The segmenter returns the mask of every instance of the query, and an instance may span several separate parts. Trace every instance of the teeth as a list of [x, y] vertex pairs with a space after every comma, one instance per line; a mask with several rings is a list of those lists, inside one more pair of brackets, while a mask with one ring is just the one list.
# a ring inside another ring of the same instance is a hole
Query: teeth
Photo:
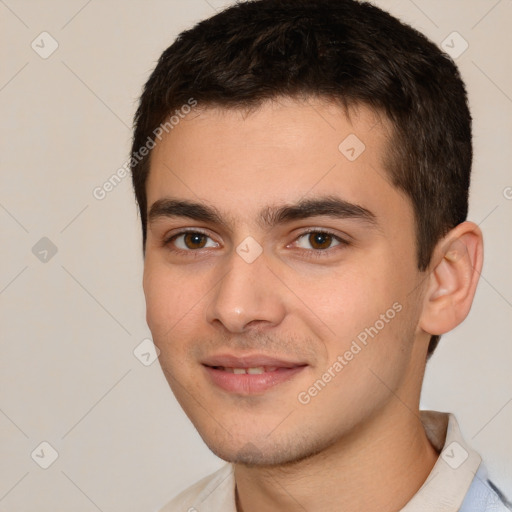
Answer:
[[239, 374], [262, 374], [266, 372], [272, 372], [278, 369], [275, 367], [261, 367], [243, 368], [239, 368], [219, 367], [223, 370], [230, 373]]
[[262, 367], [257, 367], [253, 368], [248, 368], [247, 371], [248, 374], [261, 374], [265, 372], [265, 369]]

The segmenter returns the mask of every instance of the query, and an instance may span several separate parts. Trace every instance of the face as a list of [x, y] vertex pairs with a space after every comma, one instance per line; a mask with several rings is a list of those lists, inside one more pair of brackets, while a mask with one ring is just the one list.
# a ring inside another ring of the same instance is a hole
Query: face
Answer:
[[389, 130], [385, 121], [364, 106], [352, 110], [348, 118], [342, 108], [318, 99], [305, 102], [286, 99], [265, 104], [252, 113], [212, 108], [196, 109], [177, 124], [153, 150], [147, 187], [148, 225], [144, 277], [148, 324], [160, 353], [160, 364], [177, 399], [210, 449], [223, 459], [239, 463], [276, 464], [299, 460], [334, 445], [390, 407], [392, 391], [404, 400], [417, 395], [422, 375], [410, 370], [418, 365], [415, 342], [421, 334], [417, 326], [421, 310], [421, 275], [417, 269], [413, 210], [409, 200], [390, 184], [383, 164]]

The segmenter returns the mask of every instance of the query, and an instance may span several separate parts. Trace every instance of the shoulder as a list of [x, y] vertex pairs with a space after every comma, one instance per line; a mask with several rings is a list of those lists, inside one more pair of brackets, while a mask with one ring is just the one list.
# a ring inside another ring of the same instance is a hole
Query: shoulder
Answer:
[[217, 471], [197, 482], [182, 492], [157, 512], [193, 512], [213, 510], [225, 510], [228, 512], [232, 502], [234, 507], [234, 481], [233, 468], [231, 464], [226, 464]]
[[460, 512], [512, 512], [512, 505], [503, 494], [489, 478], [485, 465], [481, 463], [477, 471], [460, 509]]

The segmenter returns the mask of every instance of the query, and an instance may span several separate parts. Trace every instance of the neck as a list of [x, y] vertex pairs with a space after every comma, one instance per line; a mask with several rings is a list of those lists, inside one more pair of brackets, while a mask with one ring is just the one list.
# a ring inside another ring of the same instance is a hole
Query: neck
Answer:
[[419, 416], [419, 408], [411, 409], [404, 407], [403, 403], [393, 399], [380, 413], [321, 453], [299, 462], [277, 467], [249, 467], [235, 464], [235, 475], [238, 512], [254, 512], [262, 510], [269, 512], [284, 512], [302, 510], [313, 512], [336, 509], [351, 512], [363, 510], [367, 512], [395, 512], [401, 509], [415, 494], [427, 478], [439, 455], [428, 441]]

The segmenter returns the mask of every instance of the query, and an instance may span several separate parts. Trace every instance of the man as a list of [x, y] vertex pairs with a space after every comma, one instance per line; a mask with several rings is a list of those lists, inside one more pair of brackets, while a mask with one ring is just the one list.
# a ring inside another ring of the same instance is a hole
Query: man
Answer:
[[132, 166], [133, 181], [141, 215], [145, 259], [144, 282], [148, 323], [159, 351], [162, 369], [177, 399], [209, 448], [229, 464], [175, 498], [162, 511], [342, 511], [506, 510], [506, 500], [489, 480], [479, 455], [464, 442], [453, 414], [418, 410], [425, 365], [442, 335], [462, 322], [470, 310], [482, 264], [482, 234], [477, 225], [466, 220], [472, 151], [471, 120], [464, 86], [455, 64], [425, 37], [374, 6], [350, 0], [261, 0], [239, 3], [185, 32], [164, 52], [145, 87], [135, 119]]

